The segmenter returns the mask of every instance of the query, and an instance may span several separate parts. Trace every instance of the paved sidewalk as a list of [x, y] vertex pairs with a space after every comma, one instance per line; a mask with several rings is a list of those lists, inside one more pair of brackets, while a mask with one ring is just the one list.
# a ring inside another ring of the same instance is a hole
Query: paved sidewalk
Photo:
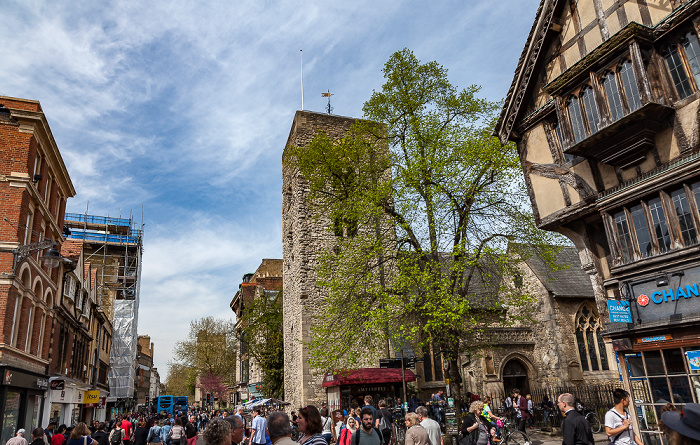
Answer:
[[[537, 429], [529, 429], [527, 432], [528, 436], [531, 440], [531, 445], [561, 445], [562, 441], [562, 435], [551, 435], [547, 432], [543, 432]], [[602, 433], [594, 434], [594, 438], [597, 444], [605, 444], [609, 442], [608, 438], [606, 434], [601, 432]]]

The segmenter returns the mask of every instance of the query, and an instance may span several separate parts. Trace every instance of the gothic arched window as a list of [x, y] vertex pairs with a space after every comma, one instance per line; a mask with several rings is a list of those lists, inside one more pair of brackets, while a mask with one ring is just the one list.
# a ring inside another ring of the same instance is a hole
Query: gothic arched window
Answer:
[[584, 304], [579, 310], [576, 316], [575, 331], [576, 329], [576, 338], [581, 364], [583, 371], [596, 371], [609, 369], [606, 351], [601, 332], [603, 327], [599, 317], [595, 309], [590, 305]]

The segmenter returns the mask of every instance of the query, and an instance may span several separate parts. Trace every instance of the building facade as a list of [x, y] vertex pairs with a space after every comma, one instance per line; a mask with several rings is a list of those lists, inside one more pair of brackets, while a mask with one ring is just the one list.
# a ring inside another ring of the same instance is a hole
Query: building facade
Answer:
[[56, 334], [55, 311], [65, 264], [62, 260], [49, 263], [43, 259], [54, 245], [58, 250], [64, 240], [62, 223], [67, 199], [75, 195], [75, 191], [41, 106], [37, 101], [0, 96], [0, 212], [3, 216], [0, 222], [0, 360], [0, 444], [4, 444], [19, 427], [29, 430], [46, 421], [43, 415], [47, 402], [46, 398], [50, 375], [54, 372], [54, 352], [51, 340]]
[[142, 407], [146, 405], [146, 398], [148, 395], [150, 401], [152, 388], [155, 381], [153, 369], [154, 345], [149, 335], [138, 335], [138, 345], [136, 367], [136, 378], [134, 391], [136, 404]]
[[237, 291], [230, 304], [231, 309], [236, 315], [236, 323], [235, 327], [238, 344], [236, 360], [236, 369], [235, 382], [232, 386], [232, 392], [229, 402], [237, 405], [253, 396], [261, 397], [260, 387], [263, 379], [262, 371], [255, 360], [249, 353], [249, 348], [246, 339], [245, 324], [243, 319], [246, 307], [254, 300], [275, 295], [281, 291], [283, 286], [282, 269], [282, 259], [263, 259], [254, 273], [244, 275]]
[[598, 314], [605, 323], [605, 342], [615, 349], [624, 383], [638, 407], [633, 423], [647, 441], [659, 443], [657, 423], [661, 408], [669, 401], [679, 406], [700, 400], [700, 304], [697, 263], [700, 255], [697, 232], [700, 222], [700, 141], [699, 137], [700, 73], [698, 69], [700, 5], [697, 1], [668, 1], [542, 0], [495, 131], [503, 143], [511, 141], [517, 145], [533, 210], [539, 227], [564, 234], [576, 245], [581, 263], [592, 284]]

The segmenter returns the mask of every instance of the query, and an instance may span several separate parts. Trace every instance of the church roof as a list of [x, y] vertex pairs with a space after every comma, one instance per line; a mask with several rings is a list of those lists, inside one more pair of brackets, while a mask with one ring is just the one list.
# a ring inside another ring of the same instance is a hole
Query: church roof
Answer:
[[577, 249], [572, 246], [565, 246], [561, 250], [556, 256], [556, 264], [560, 266], [559, 270], [552, 270], [548, 264], [540, 257], [536, 255], [530, 256], [525, 262], [549, 292], [558, 297], [594, 297], [592, 284], [588, 275], [582, 268]]

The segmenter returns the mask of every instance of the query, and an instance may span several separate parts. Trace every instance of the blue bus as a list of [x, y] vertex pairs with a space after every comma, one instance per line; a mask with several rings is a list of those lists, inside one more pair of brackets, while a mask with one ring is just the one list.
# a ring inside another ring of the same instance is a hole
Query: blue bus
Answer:
[[158, 396], [155, 409], [158, 414], [164, 411], [169, 414], [176, 415], [180, 412], [187, 414], [189, 408], [188, 403], [188, 396], [176, 396], [167, 395], [163, 396]]

